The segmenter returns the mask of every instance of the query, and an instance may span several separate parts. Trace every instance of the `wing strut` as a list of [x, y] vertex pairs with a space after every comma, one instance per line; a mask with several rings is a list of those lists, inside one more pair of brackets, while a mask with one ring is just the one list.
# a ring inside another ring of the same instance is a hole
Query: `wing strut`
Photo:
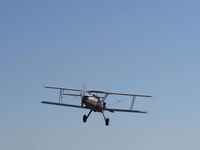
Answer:
[[136, 98], [136, 96], [133, 96], [133, 98], [131, 102], [129, 110], [133, 110], [134, 103]]
[[105, 100], [109, 94], [107, 92], [102, 99], [104, 102]]
[[63, 97], [64, 89], [60, 89], [59, 99], [59, 103], [62, 103], [63, 99]]

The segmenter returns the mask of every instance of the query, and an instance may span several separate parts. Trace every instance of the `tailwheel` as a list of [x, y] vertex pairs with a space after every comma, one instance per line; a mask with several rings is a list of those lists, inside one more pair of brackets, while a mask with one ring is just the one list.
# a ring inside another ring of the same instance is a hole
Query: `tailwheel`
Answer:
[[107, 127], [109, 124], [109, 118], [106, 118], [105, 123]]
[[85, 123], [87, 120], [87, 116], [85, 114], [83, 117], [83, 122]]

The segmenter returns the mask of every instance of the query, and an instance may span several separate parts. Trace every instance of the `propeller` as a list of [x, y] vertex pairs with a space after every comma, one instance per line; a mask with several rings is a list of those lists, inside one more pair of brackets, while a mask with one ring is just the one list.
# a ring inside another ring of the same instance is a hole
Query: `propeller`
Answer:
[[81, 99], [82, 101], [81, 106], [83, 106], [83, 99], [86, 93], [86, 84], [84, 83], [81, 90]]

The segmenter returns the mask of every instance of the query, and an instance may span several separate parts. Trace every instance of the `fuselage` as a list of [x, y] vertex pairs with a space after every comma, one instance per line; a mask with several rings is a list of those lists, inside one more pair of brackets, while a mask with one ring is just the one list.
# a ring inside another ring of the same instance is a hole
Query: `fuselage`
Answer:
[[100, 98], [95, 96], [89, 95], [85, 96], [84, 96], [82, 100], [83, 104], [85, 104], [86, 107], [90, 108], [94, 111], [100, 111], [98, 112], [102, 111], [103, 108], [105, 108], [105, 101], [104, 103], [101, 99], [100, 101]]

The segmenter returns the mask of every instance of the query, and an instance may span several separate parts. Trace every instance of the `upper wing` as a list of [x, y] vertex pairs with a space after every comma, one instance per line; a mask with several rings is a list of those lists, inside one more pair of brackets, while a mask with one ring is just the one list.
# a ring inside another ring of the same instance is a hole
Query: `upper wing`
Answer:
[[42, 101], [42, 103], [46, 104], [50, 104], [55, 105], [64, 106], [73, 107], [87, 109], [91, 109], [83, 106], [76, 105], [68, 104], [59, 103], [46, 101]]
[[[126, 93], [112, 92], [103, 91], [93, 90], [86, 90], [86, 92], [93, 93], [100, 93], [104, 94], [119, 95], [131, 96], [146, 97], [152, 97], [152, 95], [140, 94]], [[43, 86], [46, 88], [58, 89], [63, 90], [79, 91], [81, 91], [81, 89], [69, 88], [65, 88], [53, 86]]]
[[100, 93], [106, 94], [119, 95], [132, 96], [145, 97], [152, 97], [152, 95], [139, 94], [127, 93], [111, 92], [101, 91], [93, 90], [89, 90], [86, 92]]
[[58, 89], [65, 90], [77, 91], [81, 91], [81, 89], [69, 88], [65, 88], [53, 86], [43, 86], [46, 88]]
[[116, 111], [123, 112], [128, 112], [141, 113], [146, 113], [148, 112], [137, 110], [133, 110], [125, 109], [121, 109], [107, 108], [102, 109], [108, 111], [112, 112]]

